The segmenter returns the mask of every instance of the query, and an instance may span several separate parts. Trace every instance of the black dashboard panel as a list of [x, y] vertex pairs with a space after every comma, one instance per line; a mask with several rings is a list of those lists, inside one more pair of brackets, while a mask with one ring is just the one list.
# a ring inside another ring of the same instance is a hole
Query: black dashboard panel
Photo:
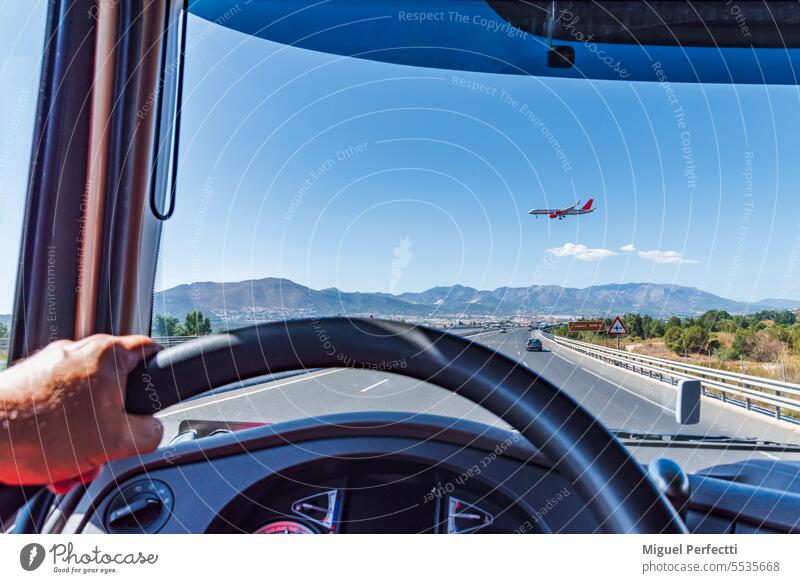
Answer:
[[[492, 522], [477, 530], [488, 532], [593, 532], [598, 524], [559, 473], [549, 469], [546, 460], [517, 434], [472, 422], [419, 414], [410, 422], [407, 414], [364, 413], [341, 415], [254, 428], [178, 444], [141, 458], [111, 463], [89, 488], [65, 527], [64, 532], [108, 532], [107, 517], [118, 491], [141, 480], [167, 484], [173, 495], [170, 517], [158, 527], [158, 533], [253, 532], [273, 519], [290, 517], [301, 522], [309, 522], [291, 512], [291, 503], [317, 492], [338, 488], [342, 494], [342, 512], [336, 532], [447, 532], [448, 505], [462, 503], [461, 508], [473, 507], [492, 516]], [[456, 530], [469, 528], [460, 517]]]
[[[149, 470], [144, 479], [168, 484], [174, 495], [172, 515], [157, 531], [167, 533], [252, 532], [272, 521], [290, 517], [305, 522], [301, 517], [292, 514], [291, 504], [301, 498], [333, 488], [341, 492], [343, 511], [336, 532], [443, 532], [446, 515], [436, 506], [448, 504], [451, 498], [456, 498], [491, 513], [495, 520], [487, 532], [511, 532], [528, 522], [530, 532], [575, 531], [595, 530], [594, 522], [577, 497], [563, 494], [569, 487], [556, 473], [532, 464], [524, 464], [516, 460], [498, 458], [468, 478], [461, 468], [480, 468], [487, 452], [436, 441], [421, 442], [404, 438], [370, 438], [344, 437], [303, 442], [302, 447], [288, 445], [200, 462]], [[84, 526], [84, 532], [104, 532], [108, 530], [104, 521], [112, 496], [106, 496]], [[560, 499], [560, 506], [546, 508], [547, 500]], [[143, 480], [139, 474], [132, 481]], [[129, 479], [120, 486], [128, 487]]]
[[[453, 532], [538, 533], [558, 532], [587, 533], [599, 531], [598, 522], [582, 501], [542, 454], [516, 433], [478, 423], [437, 416], [379, 412], [343, 414], [258, 427], [180, 442], [147, 455], [108, 464], [99, 478], [90, 485], [67, 520], [62, 532], [241, 533], [265, 529], [276, 532], [355, 533], [442, 533]], [[749, 462], [718, 466], [690, 476], [691, 492], [685, 519], [690, 531], [699, 533], [790, 532], [800, 531], [800, 495], [796, 492], [798, 465], [784, 462]]]
[[413, 462], [386, 459], [381, 461], [365, 460], [332, 461], [328, 464], [310, 466], [287, 475], [275, 476], [261, 482], [232, 500], [219, 514], [208, 530], [217, 533], [254, 532], [282, 521], [295, 521], [312, 531], [320, 533], [462, 533], [471, 532], [494, 533], [511, 533], [529, 517], [511, 498], [483, 486], [478, 480], [465, 480], [458, 474]]

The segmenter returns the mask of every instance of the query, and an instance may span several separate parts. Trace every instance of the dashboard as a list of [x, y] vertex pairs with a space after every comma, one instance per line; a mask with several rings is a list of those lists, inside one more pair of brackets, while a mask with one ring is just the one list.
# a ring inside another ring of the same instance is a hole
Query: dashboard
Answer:
[[[334, 462], [326, 467], [310, 467], [287, 476], [280, 476], [259, 484], [231, 501], [210, 526], [209, 531], [217, 533], [250, 532], [266, 534], [281, 533], [301, 534], [320, 533], [433, 533], [461, 534], [473, 532], [496, 533], [511, 533], [526, 518], [514, 502], [475, 483], [469, 485], [457, 474], [423, 466], [415, 462], [386, 459], [373, 464], [355, 460]], [[321, 480], [321, 476], [340, 476]]]
[[474, 422], [434, 416], [384, 412], [341, 414], [234, 431], [215, 429], [212, 436], [184, 440], [137, 459], [126, 459], [111, 463], [72, 505], [65, 503], [62, 533], [297, 533], [485, 533], [594, 531], [598, 524], [568, 484], [533, 447], [515, 433]]
[[[61, 501], [60, 516], [51, 519], [44, 532], [85, 533], [257, 533], [262, 534], [397, 533], [593, 533], [600, 525], [571, 486], [536, 449], [514, 432], [463, 419], [402, 413], [371, 412], [341, 414], [245, 428], [217, 421], [184, 428], [180, 439], [150, 455], [111, 462], [91, 485]], [[776, 487], [790, 478], [800, 485], [800, 467], [790, 463], [768, 468], [746, 463], [721, 467], [690, 476], [693, 491], [684, 518], [693, 532], [800, 532], [800, 492], [795, 488], [764, 488], [764, 472], [777, 477]]]

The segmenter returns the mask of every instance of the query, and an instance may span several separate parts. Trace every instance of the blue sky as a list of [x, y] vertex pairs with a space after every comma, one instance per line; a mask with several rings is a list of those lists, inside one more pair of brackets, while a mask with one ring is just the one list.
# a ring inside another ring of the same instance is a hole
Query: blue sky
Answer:
[[[177, 211], [165, 227], [158, 288], [205, 280], [226, 281], [279, 275], [316, 288], [335, 286], [345, 290], [404, 292], [457, 283], [483, 288], [547, 283], [580, 287], [604, 283], [649, 281], [690, 285], [739, 300], [781, 296], [800, 300], [800, 203], [797, 198], [800, 118], [797, 88], [582, 81], [454, 72], [338, 58], [255, 39], [190, 16], [186, 84], [184, 96]], [[40, 48], [44, 14], [42, 2], [17, 6], [7, 2], [0, 7], [0, 81], [0, 138], [16, 128], [0, 183], [0, 227], [8, 245], [0, 260], [0, 314], [10, 311]], [[527, 216], [528, 209], [545, 206], [559, 207], [592, 197], [599, 210], [590, 216], [553, 221]]]
[[46, 11], [46, 2], [42, 0], [32, 0], [28, 2], [0, 2], [0, 110], [0, 237], [2, 244], [0, 251], [0, 314], [10, 313], [12, 306], [24, 203], [25, 190], [27, 182], [33, 124], [36, 106], [36, 91], [38, 86], [40, 57], [42, 51]]
[[[348, 59], [272, 44], [191, 17], [177, 212], [165, 229], [160, 287], [201, 280], [228, 281], [277, 275], [317, 288], [335, 286], [345, 290], [404, 292], [457, 283], [482, 288], [546, 283], [580, 287], [603, 283], [651, 281], [696, 286], [732, 298], [800, 297], [800, 277], [794, 273], [800, 227], [798, 185], [798, 93], [795, 87], [731, 86], [581, 81], [453, 72]], [[592, 215], [555, 222], [526, 215], [534, 207], [559, 207], [592, 197], [599, 210]]]

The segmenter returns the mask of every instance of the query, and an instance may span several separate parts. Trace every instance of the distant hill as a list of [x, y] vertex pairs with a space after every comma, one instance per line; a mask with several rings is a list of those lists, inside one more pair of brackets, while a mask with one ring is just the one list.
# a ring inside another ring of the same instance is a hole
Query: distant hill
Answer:
[[201, 282], [182, 285], [156, 293], [155, 301], [156, 313], [169, 314], [182, 319], [189, 311], [199, 309], [216, 320], [227, 319], [242, 321], [305, 315], [321, 316], [337, 314], [418, 317], [443, 316], [503, 316], [516, 314], [601, 315], [629, 312], [645, 313], [661, 317], [696, 315], [711, 309], [720, 309], [735, 313], [744, 313], [767, 309], [800, 309], [800, 301], [769, 299], [749, 304], [720, 297], [696, 288], [665, 284], [637, 283], [599, 285], [586, 288], [566, 288], [555, 285], [539, 285], [524, 287], [503, 287], [492, 290], [480, 290], [459, 285], [432, 288], [423, 292], [397, 294], [362, 292], [344, 292], [334, 288], [315, 290], [286, 279], [265, 278], [231, 283]]
[[792, 310], [796, 310], [800, 309], [800, 301], [772, 298], [761, 300], [753, 304], [753, 308], [757, 310], [781, 310], [785, 309]]

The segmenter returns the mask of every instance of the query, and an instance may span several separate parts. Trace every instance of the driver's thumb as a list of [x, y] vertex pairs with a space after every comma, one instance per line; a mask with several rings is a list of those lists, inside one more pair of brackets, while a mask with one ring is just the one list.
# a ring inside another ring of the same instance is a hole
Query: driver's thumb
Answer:
[[128, 437], [127, 450], [122, 455], [131, 455], [148, 453], [156, 449], [160, 443], [163, 435], [163, 425], [159, 420], [151, 416], [135, 415], [127, 415], [128, 430], [127, 433]]

